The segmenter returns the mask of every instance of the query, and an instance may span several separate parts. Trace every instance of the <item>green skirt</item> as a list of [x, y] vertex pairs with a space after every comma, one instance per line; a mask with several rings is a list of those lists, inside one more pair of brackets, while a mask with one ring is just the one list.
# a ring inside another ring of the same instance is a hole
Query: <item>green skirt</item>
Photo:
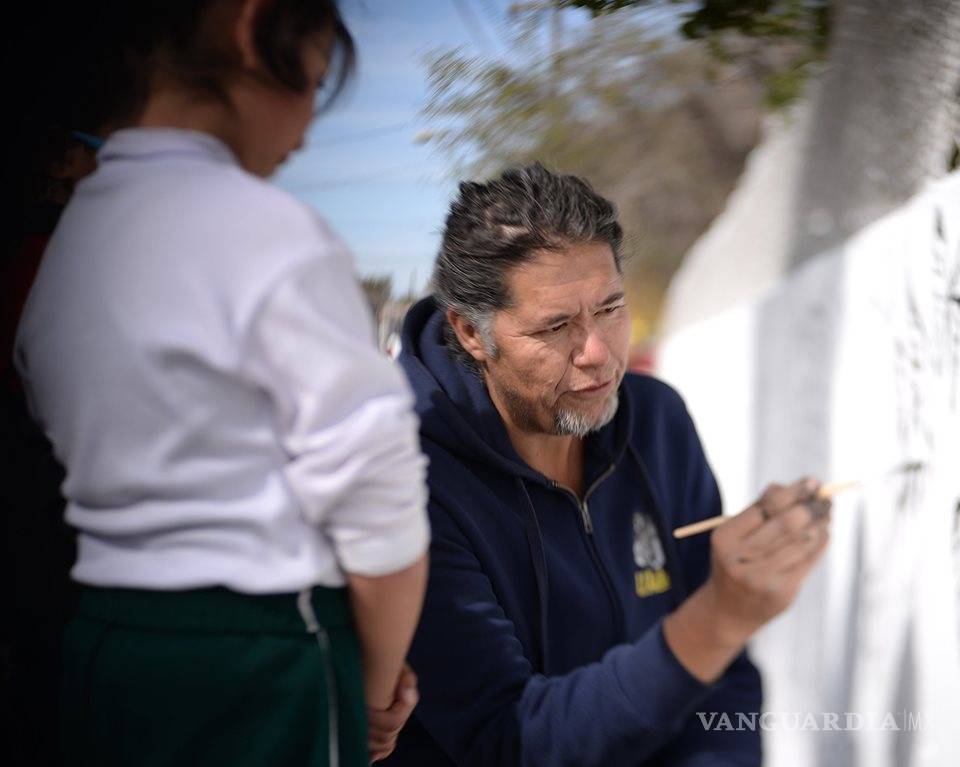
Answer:
[[68, 626], [64, 639], [64, 683], [61, 704], [61, 744], [65, 765], [155, 767], [162, 765], [246, 766], [329, 765], [334, 761], [345, 767], [367, 765], [366, 726], [360, 654], [345, 589], [315, 588], [298, 602], [298, 594], [251, 596], [216, 588], [176, 592], [89, 588], [83, 590], [76, 616]]

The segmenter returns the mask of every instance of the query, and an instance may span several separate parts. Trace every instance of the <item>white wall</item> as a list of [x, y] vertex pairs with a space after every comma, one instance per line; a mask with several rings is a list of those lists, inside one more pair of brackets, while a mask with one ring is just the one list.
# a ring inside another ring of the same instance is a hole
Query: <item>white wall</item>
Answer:
[[954, 173], [833, 250], [814, 258], [760, 296], [675, 332], [661, 345], [658, 374], [681, 390], [698, 425], [730, 513], [747, 505], [769, 481], [787, 482], [810, 472], [827, 481], [857, 479], [864, 487], [836, 500], [830, 553], [809, 580], [794, 607], [758, 634], [752, 649], [764, 675], [767, 711], [792, 712], [918, 713], [924, 729], [914, 732], [859, 730], [837, 733], [778, 729], [765, 733], [767, 764], [779, 767], [827, 765], [939, 767], [960, 764], [960, 298], [960, 245], [960, 174]]

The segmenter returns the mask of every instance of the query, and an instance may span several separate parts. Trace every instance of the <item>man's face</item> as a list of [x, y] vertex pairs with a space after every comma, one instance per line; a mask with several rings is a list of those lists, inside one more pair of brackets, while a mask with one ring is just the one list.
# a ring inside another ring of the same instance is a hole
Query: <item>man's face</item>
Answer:
[[582, 436], [610, 422], [617, 409], [617, 389], [626, 369], [630, 323], [624, 297], [622, 276], [617, 271], [611, 248], [607, 244], [593, 243], [566, 246], [560, 251], [537, 251], [532, 260], [512, 270], [506, 277], [512, 306], [495, 313], [490, 331], [498, 353], [485, 359], [485, 377], [494, 402], [516, 427], [529, 432]]

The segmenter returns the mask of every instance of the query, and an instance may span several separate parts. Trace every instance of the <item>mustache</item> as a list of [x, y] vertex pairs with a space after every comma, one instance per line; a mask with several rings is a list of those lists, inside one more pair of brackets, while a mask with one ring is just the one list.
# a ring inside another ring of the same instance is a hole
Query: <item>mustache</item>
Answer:
[[618, 365], [608, 371], [605, 371], [598, 379], [569, 388], [568, 391], [575, 391], [598, 386], [611, 381], [615, 382], [618, 386], [624, 375], [626, 368]]

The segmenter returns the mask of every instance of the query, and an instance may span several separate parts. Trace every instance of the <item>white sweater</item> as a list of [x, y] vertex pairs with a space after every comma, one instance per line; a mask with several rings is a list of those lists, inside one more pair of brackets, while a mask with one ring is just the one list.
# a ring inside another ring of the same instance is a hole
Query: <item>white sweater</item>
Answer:
[[100, 169], [79, 184], [47, 249], [19, 328], [16, 356], [34, 412], [66, 469], [67, 520], [79, 530], [79, 557], [72, 576], [85, 584], [171, 590], [218, 585], [249, 593], [273, 593], [344, 584], [344, 571], [370, 576], [394, 572], [414, 562], [427, 548], [425, 461], [419, 450], [411, 393], [399, 369], [376, 350], [370, 318], [346, 249], [306, 205], [241, 169], [227, 146], [207, 134], [175, 130], [133, 129], [116, 132], [99, 152]]

